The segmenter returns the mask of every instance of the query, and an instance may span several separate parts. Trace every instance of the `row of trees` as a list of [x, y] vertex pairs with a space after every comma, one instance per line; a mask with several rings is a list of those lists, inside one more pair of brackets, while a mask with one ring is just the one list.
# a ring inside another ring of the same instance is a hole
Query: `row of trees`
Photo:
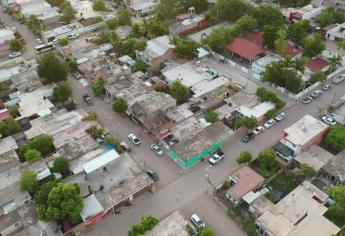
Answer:
[[171, 0], [161, 0], [159, 5], [156, 7], [155, 12], [158, 18], [161, 19], [170, 19], [176, 16], [181, 13], [185, 12], [189, 7], [194, 7], [196, 11], [196, 13], [199, 13], [204, 11], [208, 9], [209, 4], [207, 0], [185, 0], [181, 1]]
[[132, 30], [129, 36], [130, 37], [138, 38], [143, 37], [150, 39], [158, 37], [164, 35], [168, 35], [169, 33], [169, 26], [163, 21], [156, 17], [148, 20], [144, 19], [141, 23], [137, 23], [132, 26]]

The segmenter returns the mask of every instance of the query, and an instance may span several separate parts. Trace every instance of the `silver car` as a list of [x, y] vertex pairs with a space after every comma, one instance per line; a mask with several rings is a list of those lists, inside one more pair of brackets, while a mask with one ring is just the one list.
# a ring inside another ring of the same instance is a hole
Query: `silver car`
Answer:
[[139, 139], [135, 134], [132, 133], [128, 135], [129, 140], [135, 145], [140, 145], [140, 143], [141, 143]]

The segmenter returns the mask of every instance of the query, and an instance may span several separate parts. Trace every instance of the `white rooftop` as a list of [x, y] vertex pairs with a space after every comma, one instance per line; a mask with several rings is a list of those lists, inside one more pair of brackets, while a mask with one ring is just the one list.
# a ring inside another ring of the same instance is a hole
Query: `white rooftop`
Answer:
[[163, 236], [186, 236], [190, 234], [188, 234], [186, 225], [188, 224], [187, 220], [185, 220], [180, 211], [181, 210], [177, 210], [161, 221], [146, 235]]
[[337, 233], [340, 229], [322, 215], [328, 210], [323, 204], [328, 197], [327, 195], [308, 181], [305, 181], [296, 188], [268, 211], [258, 218], [257, 223], [262, 226], [273, 236], [314, 236], [312, 235], [328, 236]]
[[96, 158], [89, 161], [84, 164], [83, 163], [83, 168], [86, 174], [88, 174], [98, 169], [103, 167], [113, 161], [119, 158], [119, 154], [113, 149], [100, 155]]
[[154, 7], [154, 6], [159, 4], [159, 1], [151, 0], [147, 0], [142, 2], [134, 4], [131, 5], [131, 9], [135, 10], [133, 11], [138, 11], [143, 10], [150, 7]]
[[144, 55], [144, 57], [150, 60], [150, 59], [161, 56], [168, 50], [176, 47], [170, 42], [170, 38], [166, 35], [164, 35], [147, 41], [147, 45], [145, 51], [138, 53]]
[[252, 117], [252, 116], [256, 118], [262, 117], [266, 112], [274, 108], [275, 106], [276, 105], [270, 102], [264, 102], [250, 108], [244, 105], [242, 105], [236, 110], [244, 116], [247, 117]]
[[264, 68], [269, 64], [273, 62], [279, 61], [284, 59], [284, 58], [276, 54], [270, 53], [272, 54], [269, 54], [253, 62], [254, 64], [258, 65], [263, 68]]
[[0, 44], [5, 43], [3, 42], [9, 41], [13, 39], [14, 39], [14, 34], [12, 30], [4, 28], [5, 29], [0, 29]]
[[104, 211], [104, 209], [94, 194], [91, 194], [91, 195], [83, 199], [84, 204], [83, 208], [80, 213], [80, 215], [85, 223], [88, 219], [94, 216], [99, 213]]
[[204, 80], [208, 80], [212, 79], [215, 75], [211, 73], [215, 73], [212, 69], [205, 66], [199, 65], [193, 61], [189, 61], [170, 70], [163, 72], [163, 74], [166, 80], [169, 84], [171, 84], [176, 81], [180, 81], [183, 85], [189, 88], [200, 82]]
[[335, 157], [324, 149], [317, 145], [313, 145], [308, 149], [301, 153], [297, 156], [295, 158], [296, 161], [302, 164], [306, 164], [314, 168], [314, 170], [318, 172], [330, 159], [334, 159]]
[[204, 80], [192, 86], [191, 90], [192, 90], [194, 94], [193, 97], [196, 98], [200, 97], [220, 87], [225, 86], [230, 82], [228, 78], [224, 76], [221, 76], [217, 78], [212, 80]]
[[328, 129], [328, 126], [319, 120], [315, 118], [308, 114], [302, 118], [292, 125], [284, 130], [285, 135], [284, 138], [289, 141], [295, 145], [303, 146], [303, 145], [307, 143], [316, 136], [325, 131]]
[[14, 150], [18, 149], [18, 146], [16, 142], [13, 138], [12, 136], [8, 136], [10, 137], [2, 138], [0, 140], [0, 155], [1, 155], [8, 152], [12, 150]]

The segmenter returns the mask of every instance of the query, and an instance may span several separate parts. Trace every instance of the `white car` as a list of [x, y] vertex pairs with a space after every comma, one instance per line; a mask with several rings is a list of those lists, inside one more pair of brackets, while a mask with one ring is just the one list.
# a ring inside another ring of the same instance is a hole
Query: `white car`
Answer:
[[57, 40], [56, 38], [51, 41], [54, 45], [56, 45], [58, 44], [58, 38]]
[[163, 152], [161, 148], [156, 144], [152, 144], [151, 147], [151, 148], [157, 155], [162, 156], [163, 154]]
[[213, 165], [217, 163], [224, 158], [225, 154], [221, 151], [219, 151], [217, 152], [210, 157], [208, 161], [209, 161], [209, 163]]
[[286, 113], [284, 112], [282, 112], [278, 114], [274, 119], [279, 122], [280, 121], [286, 118]]
[[262, 126], [256, 126], [258, 127], [254, 128], [253, 133], [256, 135], [264, 131], [264, 127]]
[[320, 119], [326, 124], [332, 126], [336, 125], [336, 121], [332, 118], [328, 116], [324, 116]]
[[43, 44], [43, 41], [39, 38], [37, 38], [36, 41], [39, 45]]
[[272, 119], [268, 120], [264, 125], [264, 127], [268, 129], [269, 128], [276, 124], [276, 120]]
[[135, 134], [132, 133], [128, 135], [129, 140], [135, 145], [139, 145], [140, 144], [140, 140], [139, 139]]
[[22, 55], [21, 52], [12, 52], [8, 55], [11, 59], [12, 58], [18, 57]]
[[198, 228], [205, 228], [205, 224], [202, 220], [197, 214], [193, 214], [190, 219], [191, 219], [191, 222]]
[[67, 37], [69, 40], [79, 37], [79, 34], [71, 33], [73, 34], [68, 35]]

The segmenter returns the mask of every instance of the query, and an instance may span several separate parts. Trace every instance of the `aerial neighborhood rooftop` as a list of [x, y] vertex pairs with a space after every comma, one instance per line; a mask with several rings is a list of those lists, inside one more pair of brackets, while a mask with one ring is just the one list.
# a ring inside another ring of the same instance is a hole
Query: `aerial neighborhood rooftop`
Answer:
[[345, 236], [345, 86], [345, 4], [335, 0], [264, 0], [200, 0], [196, 1], [152, 0], [2, 0], [0, 15], [0, 236], [43, 235], [51, 236], [92, 235], [219, 236]]

